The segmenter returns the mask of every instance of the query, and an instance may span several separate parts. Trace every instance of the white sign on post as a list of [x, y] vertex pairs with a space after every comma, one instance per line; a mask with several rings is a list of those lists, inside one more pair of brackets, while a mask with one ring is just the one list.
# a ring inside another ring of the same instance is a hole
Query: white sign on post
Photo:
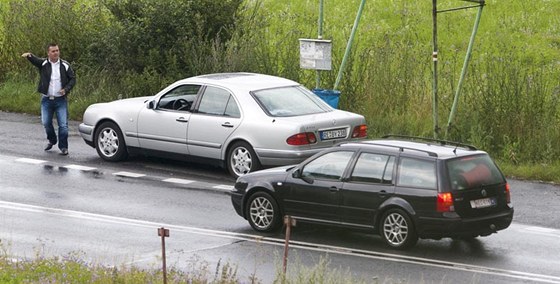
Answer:
[[332, 40], [306, 39], [299, 39], [300, 45], [300, 68], [306, 69], [323, 70], [331, 70], [332, 54]]

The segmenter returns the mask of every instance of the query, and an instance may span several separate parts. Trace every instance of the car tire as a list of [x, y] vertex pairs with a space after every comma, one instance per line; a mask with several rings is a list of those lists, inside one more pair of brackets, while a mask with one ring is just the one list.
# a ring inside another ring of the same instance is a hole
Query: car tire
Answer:
[[103, 122], [97, 129], [95, 133], [95, 147], [99, 156], [103, 159], [112, 162], [124, 160], [128, 157], [126, 146], [122, 132], [116, 124], [112, 122]]
[[418, 239], [414, 226], [411, 219], [407, 213], [401, 209], [394, 208], [386, 211], [383, 215], [380, 225], [380, 234], [385, 243], [390, 247], [396, 249], [404, 249], [409, 248], [415, 245]]
[[269, 194], [265, 192], [257, 192], [250, 196], [247, 203], [246, 216], [249, 223], [254, 230], [261, 232], [269, 232], [277, 230], [280, 227], [281, 215], [278, 205], [274, 198]]
[[248, 143], [241, 141], [235, 142], [230, 148], [226, 160], [228, 170], [231, 175], [236, 178], [246, 174], [257, 170], [261, 168], [261, 165], [256, 154], [253, 149]]

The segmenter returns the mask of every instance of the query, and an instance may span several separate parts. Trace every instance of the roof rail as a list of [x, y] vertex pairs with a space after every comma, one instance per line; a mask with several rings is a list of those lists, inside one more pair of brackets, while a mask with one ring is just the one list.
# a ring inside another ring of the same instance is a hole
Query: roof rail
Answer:
[[383, 138], [404, 138], [410, 140], [416, 140], [430, 142], [436, 142], [440, 144], [441, 145], [449, 145], [457, 147], [463, 147], [473, 151], [478, 150], [475, 146], [458, 142], [451, 141], [438, 139], [414, 136], [400, 135], [389, 134], [382, 137]]
[[372, 140], [372, 141], [368, 143], [378, 146], [388, 147], [395, 148], [399, 149], [399, 151], [403, 152], [403, 150], [410, 150], [427, 153], [430, 156], [434, 157], [438, 157], [437, 153], [431, 151], [420, 149], [409, 147], [395, 145], [387, 144], [383, 144], [381, 140]]

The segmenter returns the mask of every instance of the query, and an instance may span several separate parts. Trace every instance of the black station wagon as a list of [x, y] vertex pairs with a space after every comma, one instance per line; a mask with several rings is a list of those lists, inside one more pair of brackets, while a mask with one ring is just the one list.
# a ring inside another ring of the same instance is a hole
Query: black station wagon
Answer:
[[488, 154], [472, 146], [448, 141], [414, 137], [392, 136], [384, 139], [342, 143], [316, 154], [298, 165], [274, 168], [251, 173], [238, 178], [231, 196], [233, 205], [237, 213], [246, 219], [255, 231], [268, 232], [281, 228], [283, 216], [288, 215], [299, 221], [369, 230], [380, 235], [386, 244], [393, 248], [402, 249], [414, 246], [419, 238], [439, 239], [444, 237], [461, 238], [471, 238], [490, 235], [511, 225], [514, 210], [510, 198], [510, 187], [502, 173]]

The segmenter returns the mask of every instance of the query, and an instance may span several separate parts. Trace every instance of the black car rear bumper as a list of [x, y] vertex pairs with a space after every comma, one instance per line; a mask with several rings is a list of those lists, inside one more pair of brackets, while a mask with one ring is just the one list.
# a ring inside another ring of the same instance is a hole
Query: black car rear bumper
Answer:
[[433, 238], [437, 239], [447, 237], [468, 237], [485, 236], [507, 228], [512, 222], [514, 209], [501, 213], [475, 218], [419, 218], [417, 225], [417, 229], [419, 237], [424, 238]]

